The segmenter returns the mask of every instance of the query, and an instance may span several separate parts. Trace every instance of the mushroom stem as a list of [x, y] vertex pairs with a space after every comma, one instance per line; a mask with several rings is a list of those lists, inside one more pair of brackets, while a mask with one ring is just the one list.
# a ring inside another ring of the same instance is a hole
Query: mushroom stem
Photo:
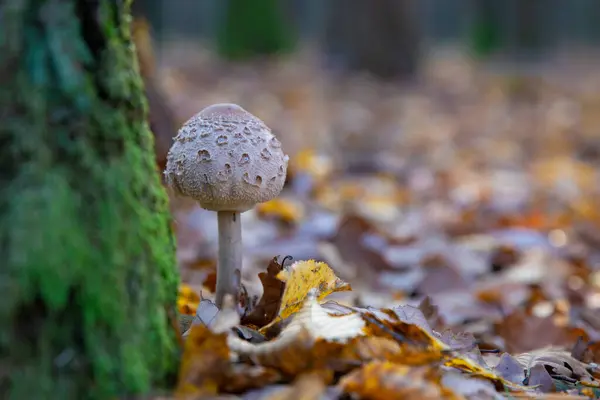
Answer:
[[216, 289], [216, 304], [218, 308], [222, 307], [224, 298], [226, 294], [230, 293], [237, 302], [239, 291], [241, 273], [242, 253], [241, 216], [239, 212], [231, 211], [218, 211], [219, 254], [218, 259]]

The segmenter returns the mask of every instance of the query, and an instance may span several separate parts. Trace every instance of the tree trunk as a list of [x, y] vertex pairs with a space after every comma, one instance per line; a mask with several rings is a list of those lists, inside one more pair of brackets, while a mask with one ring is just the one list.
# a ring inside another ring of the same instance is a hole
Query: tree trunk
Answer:
[[146, 122], [147, 106], [130, 36], [129, 1], [111, 0], [32, 0], [26, 1], [0, 0], [0, 217], [0, 378], [0, 399], [105, 399], [145, 393], [173, 378], [179, 349], [169, 319], [175, 312], [177, 281], [172, 234], [169, 223], [167, 200], [154, 163], [152, 137]]
[[365, 71], [379, 77], [388, 79], [411, 77], [417, 70], [419, 57], [420, 33], [417, 21], [416, 8], [417, 2], [410, 0], [355, 0], [350, 7], [346, 0], [329, 0], [329, 5], [325, 44], [327, 51], [332, 59], [336, 59], [343, 67], [354, 70]]
[[533, 0], [525, 1], [517, 0], [515, 6], [516, 10], [514, 15], [515, 21], [515, 38], [513, 50], [517, 56], [536, 56], [548, 46], [548, 40], [543, 35], [542, 29], [544, 20], [543, 8], [546, 6], [538, 0]]

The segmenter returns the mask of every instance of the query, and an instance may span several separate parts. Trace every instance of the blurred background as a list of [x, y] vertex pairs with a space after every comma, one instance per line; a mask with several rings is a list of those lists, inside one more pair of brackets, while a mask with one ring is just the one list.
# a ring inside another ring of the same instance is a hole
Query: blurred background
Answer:
[[[600, 3], [596, 0], [170, 0], [135, 0], [133, 33], [150, 104], [150, 123], [156, 138], [157, 163], [162, 169], [171, 140], [182, 123], [206, 106], [219, 102], [237, 103], [265, 121], [278, 136], [291, 159], [286, 186], [280, 197], [243, 214], [244, 282], [251, 303], [262, 291], [257, 275], [275, 255], [324, 260], [362, 296], [365, 304], [420, 300], [429, 295], [451, 325], [465, 324], [498, 311], [491, 303], [516, 304], [541, 290], [548, 299], [567, 298], [573, 308], [600, 307], [599, 279], [592, 279], [600, 268], [600, 217], [595, 199], [599, 198], [600, 128]], [[182, 275], [189, 298], [181, 300], [181, 311], [198, 300], [197, 293], [213, 291], [216, 244], [216, 216], [183, 199], [172, 198]]]
[[[395, 144], [407, 120], [399, 115], [409, 109], [403, 103], [414, 104], [415, 96], [426, 102], [439, 100], [440, 106], [465, 108], [468, 97], [475, 105], [484, 98], [501, 101], [502, 94], [521, 101], [538, 101], [551, 90], [566, 96], [552, 100], [568, 100], [577, 91], [596, 92], [596, 81], [585, 77], [594, 71], [595, 48], [600, 41], [600, 3], [594, 0], [558, 1], [430, 0], [359, 0], [348, 7], [344, 0], [258, 0], [251, 3], [241, 0], [135, 0], [134, 4], [136, 40], [140, 49], [143, 74], [154, 81], [149, 88], [151, 102], [164, 91], [169, 98], [153, 109], [160, 154], [171, 144], [162, 137], [172, 136], [172, 129], [204, 106], [217, 101], [238, 102], [267, 121], [283, 138], [292, 153], [305, 146], [330, 146], [326, 151], [346, 154], [350, 161], [362, 162], [361, 153], [372, 162], [372, 155]], [[545, 92], [539, 85], [549, 79], [554, 80]], [[557, 107], [569, 114], [567, 103], [558, 103]]]

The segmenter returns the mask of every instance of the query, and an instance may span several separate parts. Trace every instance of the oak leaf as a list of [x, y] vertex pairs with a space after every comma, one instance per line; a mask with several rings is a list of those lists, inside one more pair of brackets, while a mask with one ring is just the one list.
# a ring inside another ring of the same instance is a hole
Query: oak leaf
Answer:
[[282, 265], [277, 262], [277, 257], [274, 257], [269, 264], [266, 272], [262, 272], [258, 275], [263, 287], [263, 294], [258, 303], [250, 313], [241, 319], [242, 325], [252, 325], [260, 328], [266, 325], [276, 317], [280, 308], [285, 286], [285, 283], [275, 277], [282, 271]]

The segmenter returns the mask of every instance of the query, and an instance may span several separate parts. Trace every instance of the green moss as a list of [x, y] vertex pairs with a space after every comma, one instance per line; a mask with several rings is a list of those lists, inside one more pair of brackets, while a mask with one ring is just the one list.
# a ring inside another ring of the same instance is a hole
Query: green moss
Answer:
[[148, 392], [153, 386], [164, 384], [176, 368], [178, 347], [166, 314], [175, 312], [178, 276], [175, 269], [174, 244], [169, 222], [167, 200], [154, 164], [152, 136], [146, 122], [147, 109], [129, 32], [129, 5], [117, 0], [101, 0], [97, 2], [34, 0], [0, 1], [0, 193], [0, 294], [0, 397], [16, 399], [101, 398]]

